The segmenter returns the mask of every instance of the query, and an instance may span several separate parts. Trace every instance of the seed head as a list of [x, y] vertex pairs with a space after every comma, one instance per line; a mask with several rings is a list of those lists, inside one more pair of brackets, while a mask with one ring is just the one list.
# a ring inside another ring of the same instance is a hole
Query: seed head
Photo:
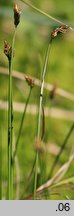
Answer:
[[54, 39], [58, 34], [59, 33], [64, 33], [62, 34], [66, 33], [69, 28], [69, 26], [67, 25], [61, 25], [61, 26], [57, 28], [51, 32], [51, 38]]
[[42, 154], [44, 153], [46, 149], [45, 150], [45, 146], [44, 142], [36, 137], [35, 138], [35, 142], [34, 146], [35, 150]]
[[20, 21], [20, 12], [18, 8], [17, 4], [14, 4], [14, 9], [13, 7], [14, 15], [14, 23], [15, 27], [17, 27]]
[[12, 49], [10, 45], [9, 45], [7, 41], [4, 41], [4, 52], [8, 59], [9, 61], [11, 59], [12, 51]]
[[28, 84], [32, 89], [34, 85], [34, 80], [29, 76], [25, 75], [25, 79]]
[[51, 38], [54, 39], [57, 35], [57, 31], [55, 30], [54, 29], [51, 33]]

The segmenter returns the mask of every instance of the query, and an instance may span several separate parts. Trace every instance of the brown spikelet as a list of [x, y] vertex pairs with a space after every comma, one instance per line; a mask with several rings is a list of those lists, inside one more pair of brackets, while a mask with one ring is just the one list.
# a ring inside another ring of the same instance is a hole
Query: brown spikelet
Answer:
[[59, 33], [66, 33], [69, 28], [69, 26], [67, 25], [61, 25], [61, 26], [57, 28], [51, 32], [51, 38], [54, 39], [58, 34]]
[[34, 87], [34, 80], [29, 76], [25, 75], [25, 79], [29, 86], [32, 88]]
[[14, 9], [13, 7], [14, 15], [14, 23], [15, 27], [17, 27], [20, 21], [20, 13], [21, 13], [18, 8], [17, 4], [14, 4]]
[[41, 140], [36, 137], [35, 140], [35, 150], [42, 154], [45, 152], [45, 146], [42, 140]]
[[10, 45], [9, 45], [7, 41], [4, 41], [4, 52], [8, 59], [9, 61], [11, 59], [12, 51], [12, 49]]

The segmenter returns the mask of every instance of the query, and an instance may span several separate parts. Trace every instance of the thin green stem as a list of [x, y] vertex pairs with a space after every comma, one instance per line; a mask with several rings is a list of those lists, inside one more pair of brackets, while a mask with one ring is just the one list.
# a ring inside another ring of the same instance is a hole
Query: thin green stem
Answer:
[[[49, 40], [46, 52], [43, 66], [42, 73], [42, 80], [40, 92], [39, 108], [38, 115], [38, 119], [37, 134], [37, 138], [39, 139], [40, 138], [41, 130], [40, 131], [41, 125], [41, 119], [42, 107], [43, 97], [43, 93], [44, 87], [45, 77], [47, 66], [49, 54], [50, 49], [52, 40], [50, 38], [50, 42]], [[37, 180], [37, 175], [38, 163], [38, 159], [39, 155], [38, 154], [38, 150], [36, 153], [36, 159], [35, 168], [35, 172], [34, 187], [34, 201], [36, 198], [36, 194]]]
[[11, 59], [10, 57], [9, 62], [9, 88], [8, 103], [8, 197], [9, 201], [11, 199], [13, 199], [13, 169], [12, 165], [13, 149], [13, 110], [12, 95], [12, 65], [13, 61], [14, 45], [16, 32], [16, 28], [13, 36], [12, 45]]
[[25, 105], [24, 110], [22, 117], [21, 123], [19, 129], [18, 136], [16, 142], [15, 149], [13, 157], [13, 163], [14, 161], [14, 160], [17, 150], [19, 142], [19, 141], [21, 134], [22, 129], [25, 116], [27, 108], [31, 94], [32, 90], [32, 87], [30, 87], [29, 94]]
[[9, 60], [9, 89], [8, 104], [8, 199], [11, 199], [11, 73], [10, 75], [11, 72], [11, 68], [10, 70], [11, 66], [11, 62]]
[[26, 0], [19, 0], [24, 3], [31, 8], [36, 11], [49, 18], [58, 23], [62, 25], [63, 23], [64, 25], [64, 23], [50, 15], [43, 11], [38, 8], [30, 3], [25, 1]]
[[68, 132], [62, 145], [60, 151], [55, 159], [53, 164], [52, 165], [49, 176], [48, 175], [48, 180], [50, 178], [54, 170], [54, 168], [55, 168], [58, 161], [60, 157], [64, 150], [64, 148], [65, 148], [69, 138], [70, 138], [71, 135], [73, 130], [74, 130], [74, 121], [70, 128]]
[[0, 200], [2, 200], [2, 127], [0, 127]]
[[[66, 23], [64, 23], [61, 21], [55, 18], [49, 14], [48, 14], [35, 6], [34, 5], [30, 3], [25, 1], [26, 0], [19, 0], [34, 10], [43, 15], [47, 17], [57, 23], [61, 25], [66, 25]], [[71, 31], [74, 31], [74, 27], [73, 29], [70, 25], [69, 28]]]

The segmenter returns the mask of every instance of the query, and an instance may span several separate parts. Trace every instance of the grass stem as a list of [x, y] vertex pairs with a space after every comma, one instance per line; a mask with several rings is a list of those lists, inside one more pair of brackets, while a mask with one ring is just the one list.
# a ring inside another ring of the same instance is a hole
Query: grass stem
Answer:
[[15, 29], [12, 42], [12, 46], [11, 57], [9, 60], [9, 88], [8, 103], [8, 198], [9, 200], [13, 199], [13, 168], [12, 164], [13, 150], [13, 106], [12, 91], [12, 66], [13, 60], [14, 50], [14, 46], [16, 31], [16, 29]]
[[0, 200], [2, 200], [2, 129], [0, 125]]
[[15, 150], [13, 156], [13, 163], [14, 161], [14, 160], [17, 150], [19, 142], [19, 141], [21, 134], [22, 129], [25, 116], [27, 108], [31, 94], [32, 91], [32, 87], [30, 87], [30, 88], [27, 100], [25, 105], [24, 110], [22, 117], [21, 123], [19, 129], [18, 136], [16, 141]]
[[43, 11], [38, 8], [30, 3], [25, 1], [26, 0], [19, 0], [24, 3], [31, 8], [36, 11], [47, 17], [56, 22], [62, 25], [63, 23], [64, 25], [64, 23], [50, 15]]
[[[65, 25], [67, 24], [55, 18], [49, 14], [48, 14], [35, 6], [32, 4], [28, 2], [25, 1], [27, 0], [19, 0], [34, 10], [43, 15], [47, 17], [57, 23], [61, 25]], [[69, 28], [69, 30], [72, 31], [74, 31], [74, 27], [73, 29], [70, 25]]]
[[[42, 73], [42, 79], [40, 93], [39, 105], [38, 118], [37, 134], [37, 138], [40, 139], [41, 137], [41, 129], [40, 131], [41, 127], [41, 119], [42, 107], [43, 97], [43, 93], [44, 87], [45, 77], [47, 66], [49, 54], [50, 49], [52, 40], [50, 38], [50, 41], [48, 43], [46, 52], [43, 66]], [[37, 150], [36, 155], [35, 170], [34, 186], [34, 201], [36, 198], [36, 194], [37, 180], [37, 175], [38, 165], [38, 161], [39, 155]]]

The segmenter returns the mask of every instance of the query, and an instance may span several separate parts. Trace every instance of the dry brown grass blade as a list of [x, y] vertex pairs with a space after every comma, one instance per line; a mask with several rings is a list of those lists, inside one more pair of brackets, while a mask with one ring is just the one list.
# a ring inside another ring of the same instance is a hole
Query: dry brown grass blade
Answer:
[[[73, 154], [70, 154], [69, 160], [63, 165], [62, 166], [52, 178], [38, 188], [37, 187], [36, 194], [37, 196], [45, 191], [45, 190], [50, 189], [51, 189], [53, 185], [59, 182], [60, 182], [60, 181], [64, 176], [68, 170], [71, 164], [74, 159], [74, 151]], [[21, 199], [32, 199], [33, 195], [31, 194], [28, 196]]]
[[49, 188], [49, 186], [50, 188], [52, 184], [57, 183], [62, 179], [68, 170], [70, 166], [72, 161], [73, 161], [74, 157], [74, 153], [71, 155], [70, 155], [69, 159], [58, 171], [55, 175], [54, 177], [49, 180], [44, 184], [40, 186], [37, 190], [37, 194], [38, 193], [42, 191], [43, 193], [44, 190]]
[[[72, 101], [74, 101], [74, 94], [71, 93], [66, 91], [63, 89], [57, 88], [56, 91], [56, 95], [57, 95], [61, 96]], [[25, 75], [27, 75], [21, 72], [17, 71], [14, 70], [13, 73], [13, 77], [19, 79], [23, 81], [25, 81]], [[8, 75], [8, 68], [0, 67], [0, 74]], [[52, 91], [53, 85], [51, 84], [45, 83], [45, 84], [44, 88], [49, 91]], [[34, 79], [34, 83], [35, 85], [40, 87], [41, 84], [40, 80], [36, 79], [38, 78], [32, 78]]]
[[[63, 119], [68, 121], [72, 121], [73, 123], [74, 119], [74, 112], [72, 111], [65, 110], [56, 108], [51, 107], [53, 108], [51, 108], [45, 107], [45, 116], [58, 119]], [[33, 104], [29, 104], [27, 108], [27, 114], [36, 115], [37, 115], [38, 108], [37, 105]], [[19, 102], [14, 102], [13, 105], [14, 111], [17, 112], [22, 113], [24, 109], [24, 104]], [[8, 102], [6, 101], [4, 101], [0, 100], [0, 109], [5, 110], [7, 110], [8, 106]]]

